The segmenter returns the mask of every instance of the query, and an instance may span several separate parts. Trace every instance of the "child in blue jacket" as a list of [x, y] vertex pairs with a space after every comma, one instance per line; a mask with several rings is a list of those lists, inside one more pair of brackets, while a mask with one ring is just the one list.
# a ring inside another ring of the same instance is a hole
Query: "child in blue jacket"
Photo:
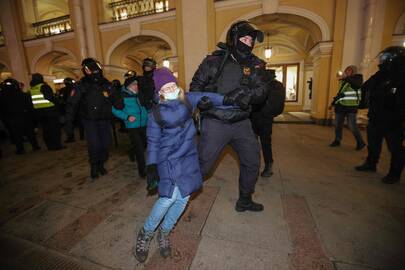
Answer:
[[123, 120], [128, 131], [130, 141], [129, 156], [130, 160], [134, 161], [136, 156], [139, 176], [143, 178], [146, 176], [145, 165], [144, 148], [146, 145], [146, 126], [148, 119], [148, 113], [145, 107], [141, 105], [138, 95], [139, 89], [136, 75], [131, 77], [127, 78], [121, 89], [121, 96], [123, 104], [123, 109], [120, 110], [112, 106], [112, 113], [117, 117]]
[[202, 176], [200, 171], [199, 162], [195, 138], [196, 132], [192, 117], [192, 113], [198, 105], [211, 104], [215, 106], [223, 105], [224, 96], [218, 94], [197, 92], [187, 93], [177, 86], [177, 81], [169, 69], [161, 68], [154, 71], [154, 80], [155, 88], [159, 95], [160, 99], [158, 104], [149, 115], [147, 127], [147, 173], [148, 189], [152, 189], [157, 180], [159, 197], [144, 225], [138, 233], [134, 254], [138, 261], [143, 262], [147, 259], [150, 241], [159, 225], [157, 239], [161, 255], [166, 258], [172, 254], [168, 235], [185, 209], [191, 193], [201, 188], [202, 184]]

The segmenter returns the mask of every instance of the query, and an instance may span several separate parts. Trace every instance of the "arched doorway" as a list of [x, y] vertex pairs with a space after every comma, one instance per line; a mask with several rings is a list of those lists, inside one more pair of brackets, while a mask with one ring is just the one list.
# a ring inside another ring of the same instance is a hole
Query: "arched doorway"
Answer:
[[110, 64], [105, 67], [112, 79], [118, 79], [122, 81], [124, 73], [128, 70], [135, 70], [138, 74], [142, 74], [142, 63], [143, 59], [150, 57], [156, 60], [158, 66], [162, 66], [165, 60], [165, 64], [169, 63], [169, 67], [175, 74], [178, 70], [177, 57], [174, 57], [174, 52], [168, 43], [164, 40], [158, 37], [146, 35], [132, 37], [127, 39], [114, 48], [109, 59], [106, 62]]
[[43, 75], [45, 80], [56, 88], [56, 90], [62, 86], [62, 82], [64, 78], [69, 77], [74, 79], [78, 79], [81, 77], [80, 64], [72, 55], [66, 52], [58, 51], [51, 51], [43, 55], [34, 63], [32, 69], [33, 73], [39, 73]]
[[[261, 58], [266, 61], [266, 68], [275, 69], [278, 80], [284, 83], [287, 92], [286, 99], [286, 111], [294, 112], [311, 111], [312, 99], [312, 94], [313, 63], [310, 51], [316, 44], [322, 40], [322, 33], [319, 27], [312, 21], [304, 17], [292, 14], [278, 13], [273, 14], [266, 14], [257, 16], [248, 20], [265, 33], [265, 41], [255, 46], [254, 53]], [[271, 57], [265, 55], [266, 49], [271, 51]]]

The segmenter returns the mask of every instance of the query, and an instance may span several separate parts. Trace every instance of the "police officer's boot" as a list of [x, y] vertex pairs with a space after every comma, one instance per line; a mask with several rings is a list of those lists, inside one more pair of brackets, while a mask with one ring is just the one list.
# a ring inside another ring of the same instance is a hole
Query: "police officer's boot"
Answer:
[[99, 177], [99, 175], [98, 164], [91, 164], [91, 168], [90, 175], [92, 180], [93, 180]]
[[239, 212], [249, 211], [260, 212], [258, 211], [263, 211], [264, 208], [262, 204], [256, 203], [253, 201], [252, 200], [252, 194], [250, 193], [246, 193], [240, 192], [240, 195], [238, 200], [236, 203], [235, 210]]
[[376, 172], [376, 165], [374, 164], [372, 164], [366, 161], [365, 163], [359, 166], [357, 166], [354, 168], [358, 171], [367, 171]]
[[98, 165], [98, 172], [102, 175], [106, 175], [108, 173], [106, 169], [104, 167], [104, 162], [99, 162]]
[[269, 164], [265, 164], [265, 167], [261, 174], [261, 177], [271, 177], [272, 174], [273, 176], [272, 167], [272, 163], [267, 163]]

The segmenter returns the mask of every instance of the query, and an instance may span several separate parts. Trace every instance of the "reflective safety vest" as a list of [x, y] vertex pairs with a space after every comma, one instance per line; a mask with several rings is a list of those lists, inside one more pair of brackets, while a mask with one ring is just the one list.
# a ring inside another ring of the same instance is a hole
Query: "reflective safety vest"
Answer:
[[353, 89], [350, 84], [351, 83], [345, 82], [341, 82], [340, 89], [338, 95], [340, 98], [336, 100], [335, 104], [339, 104], [343, 106], [354, 107], [358, 107], [360, 102], [361, 96], [361, 89]]
[[55, 106], [55, 104], [48, 100], [44, 98], [44, 97], [40, 90], [43, 83], [41, 83], [36, 85], [30, 89], [31, 96], [34, 109], [48, 108], [51, 107]]

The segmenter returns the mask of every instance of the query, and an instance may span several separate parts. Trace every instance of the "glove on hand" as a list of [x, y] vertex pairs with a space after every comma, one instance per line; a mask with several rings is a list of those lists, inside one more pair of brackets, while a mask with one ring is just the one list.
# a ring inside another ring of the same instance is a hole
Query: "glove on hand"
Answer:
[[158, 185], [159, 180], [160, 180], [156, 164], [149, 164], [151, 165], [147, 165], [146, 169], [147, 175], [147, 190], [151, 191], [151, 190], [155, 189]]
[[251, 98], [247, 90], [248, 89], [237, 88], [236, 89], [228, 93], [224, 96], [223, 104], [226, 105], [235, 105], [239, 106], [242, 110], [245, 110], [249, 108], [249, 104]]
[[198, 103], [197, 106], [200, 110], [201, 111], [203, 111], [211, 109], [213, 106], [213, 104], [210, 98], [206, 96], [203, 96]]

